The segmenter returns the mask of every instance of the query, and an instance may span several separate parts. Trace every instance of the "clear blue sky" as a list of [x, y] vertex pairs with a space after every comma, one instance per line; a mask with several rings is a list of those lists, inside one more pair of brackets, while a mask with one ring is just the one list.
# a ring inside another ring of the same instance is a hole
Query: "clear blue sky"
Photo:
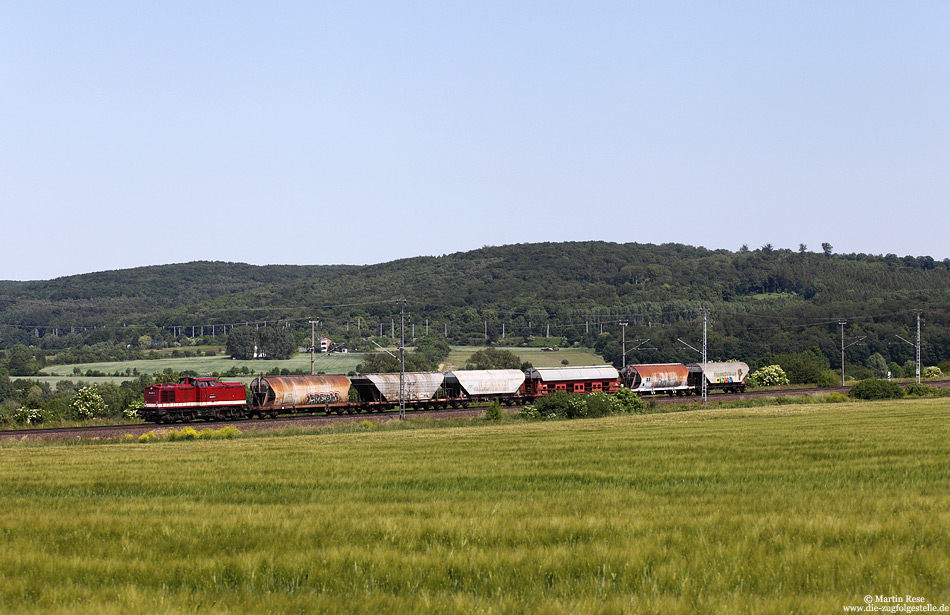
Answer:
[[950, 2], [352, 2], [54, 2], [13, 0], [0, 4], [0, 203], [3, 213], [0, 279], [45, 279], [76, 273], [196, 260], [292, 264], [370, 263], [512, 243], [599, 239], [618, 242], [683, 243], [735, 250], [742, 245], [818, 249], [825, 240], [838, 251], [950, 256]]

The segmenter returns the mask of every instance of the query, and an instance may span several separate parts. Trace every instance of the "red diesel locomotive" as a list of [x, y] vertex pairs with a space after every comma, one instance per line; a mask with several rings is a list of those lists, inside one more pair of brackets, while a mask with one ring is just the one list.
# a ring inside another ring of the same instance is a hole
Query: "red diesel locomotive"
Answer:
[[245, 416], [246, 400], [244, 384], [219, 382], [214, 378], [187, 377], [177, 384], [163, 384], [150, 386], [145, 389], [142, 416], [147, 421], [153, 422], [207, 420], [215, 419], [238, 418]]

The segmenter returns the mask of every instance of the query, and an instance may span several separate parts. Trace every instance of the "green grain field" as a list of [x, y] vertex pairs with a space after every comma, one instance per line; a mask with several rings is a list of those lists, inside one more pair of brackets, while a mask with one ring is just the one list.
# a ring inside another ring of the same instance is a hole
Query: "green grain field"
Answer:
[[922, 596], [932, 605], [950, 604], [950, 408], [947, 399], [698, 411], [568, 422], [486, 424], [407, 430], [243, 438], [226, 441], [28, 445], [3, 445], [0, 455], [0, 613], [840, 613], [846, 605], [862, 605], [865, 594]]

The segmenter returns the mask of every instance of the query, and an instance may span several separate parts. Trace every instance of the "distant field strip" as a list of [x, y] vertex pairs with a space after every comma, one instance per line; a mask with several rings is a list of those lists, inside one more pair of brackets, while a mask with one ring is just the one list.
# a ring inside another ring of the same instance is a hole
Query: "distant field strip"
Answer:
[[[74, 378], [73, 371], [77, 368], [82, 372], [91, 369], [110, 374], [134, 369], [141, 373], [157, 373], [169, 368], [175, 371], [193, 370], [200, 374], [221, 373], [237, 368], [245, 367], [256, 372], [265, 372], [274, 368], [303, 369], [310, 371], [310, 354], [298, 354], [287, 360], [232, 360], [229, 356], [163, 358], [159, 359], [92, 363], [73, 365], [55, 365], [45, 367], [42, 372], [65, 378]], [[345, 373], [354, 369], [362, 359], [362, 354], [315, 354], [315, 370], [330, 373]]]
[[10, 446], [0, 449], [0, 608], [6, 613], [405, 613], [834, 613], [870, 594], [925, 596], [931, 605], [950, 604], [950, 401], [923, 400], [698, 411], [592, 420], [356, 433], [142, 444]]
[[[559, 367], [563, 365], [562, 361], [567, 360], [569, 365], [601, 365], [605, 363], [604, 359], [590, 348], [565, 348], [549, 351], [544, 351], [539, 348], [525, 347], [497, 347], [503, 350], [508, 350], [520, 357], [522, 361], [528, 361], [535, 367]], [[486, 347], [453, 347], [446, 362], [446, 369], [459, 369], [464, 368], [468, 358], [475, 352]]]
[[[171, 357], [165, 355], [160, 359], [91, 363], [75, 365], [53, 365], [45, 367], [42, 371], [50, 376], [39, 377], [50, 384], [65, 379], [95, 382], [104, 381], [103, 377], [91, 378], [77, 376], [73, 372], [77, 369], [82, 373], [92, 369], [109, 375], [105, 381], [118, 382], [129, 379], [134, 376], [110, 376], [117, 372], [124, 374], [126, 370], [152, 374], [168, 369], [176, 371], [192, 370], [202, 375], [208, 375], [214, 372], [223, 373], [235, 368], [245, 367], [259, 373], [270, 371], [275, 368], [310, 371], [310, 354], [303, 353], [286, 360], [232, 360], [229, 356]], [[509, 348], [513, 352], [537, 367], [561, 366], [565, 358], [572, 365], [604, 364], [604, 360], [587, 348], [571, 348], [554, 351], [543, 351], [538, 348]], [[315, 354], [314, 371], [337, 374], [345, 374], [356, 369], [363, 357], [363, 353], [331, 354]], [[463, 368], [468, 358], [476, 351], [485, 347], [453, 347], [444, 369]], [[240, 377], [231, 378], [249, 383], [252, 376]]]

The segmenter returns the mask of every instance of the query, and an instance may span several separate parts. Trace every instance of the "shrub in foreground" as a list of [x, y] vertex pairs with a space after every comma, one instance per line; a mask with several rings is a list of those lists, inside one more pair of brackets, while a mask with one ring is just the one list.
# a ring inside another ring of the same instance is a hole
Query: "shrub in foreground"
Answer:
[[841, 384], [840, 374], [832, 370], [824, 370], [816, 377], [815, 384], [820, 388], [825, 388], [837, 386]]
[[500, 407], [500, 403], [496, 400], [491, 403], [487, 409], [484, 416], [485, 419], [491, 421], [499, 421], [502, 417], [502, 413]]
[[587, 394], [554, 393], [543, 396], [530, 405], [525, 407], [520, 414], [522, 418], [532, 420], [574, 419], [581, 418], [596, 418], [618, 414], [634, 412], [645, 412], [646, 403], [635, 394], [628, 390], [618, 395], [612, 395], [602, 392], [595, 392]]
[[621, 404], [626, 412], [642, 414], [646, 412], [647, 404], [639, 395], [627, 388], [621, 388], [616, 392], [615, 397]]
[[942, 389], [925, 385], [921, 383], [915, 383], [908, 384], [904, 389], [905, 395], [919, 397], [937, 397], [948, 396], [950, 393], [947, 389]]
[[584, 416], [591, 418], [596, 418], [625, 413], [626, 410], [621, 402], [615, 395], [611, 395], [601, 392], [593, 392], [584, 398], [586, 409]]
[[895, 383], [886, 381], [881, 379], [871, 378], [859, 382], [852, 386], [849, 395], [853, 398], [867, 400], [896, 399], [902, 398], [904, 394], [903, 389]]

